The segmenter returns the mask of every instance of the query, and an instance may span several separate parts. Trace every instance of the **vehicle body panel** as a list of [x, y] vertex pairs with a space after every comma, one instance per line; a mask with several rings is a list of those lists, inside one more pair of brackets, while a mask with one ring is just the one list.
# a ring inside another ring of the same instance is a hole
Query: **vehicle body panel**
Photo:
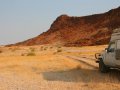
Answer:
[[106, 49], [99, 55], [97, 63], [98, 62], [99, 64], [99, 60], [101, 60], [102, 59], [104, 64], [107, 66], [111, 67], [120, 68], [120, 28], [115, 30], [114, 29], [112, 36], [111, 34], [111, 38], [108, 48]]

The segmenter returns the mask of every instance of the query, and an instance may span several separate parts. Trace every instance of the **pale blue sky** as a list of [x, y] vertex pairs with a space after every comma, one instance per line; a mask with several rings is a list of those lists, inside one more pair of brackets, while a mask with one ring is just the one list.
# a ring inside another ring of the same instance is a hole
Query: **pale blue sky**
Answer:
[[0, 0], [0, 45], [14, 43], [28, 39], [36, 36], [45, 31], [49, 29], [50, 26], [55, 19], [62, 14], [66, 14], [70, 16], [82, 16], [105, 12], [111, 9], [116, 8], [119, 6], [120, 6], [120, 0]]

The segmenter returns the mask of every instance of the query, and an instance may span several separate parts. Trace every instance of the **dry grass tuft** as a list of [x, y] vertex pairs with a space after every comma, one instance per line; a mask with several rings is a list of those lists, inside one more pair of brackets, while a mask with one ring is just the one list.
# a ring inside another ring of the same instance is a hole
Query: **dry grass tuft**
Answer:
[[58, 46], [58, 48], [63, 48], [60, 46]]
[[53, 47], [50, 47], [51, 50]]
[[37, 55], [33, 52], [30, 52], [26, 55], [29, 56], [35, 56]]
[[35, 52], [35, 48], [31, 48], [33, 47], [30, 48], [31, 52]]
[[77, 70], [81, 69], [81, 65], [77, 65], [76, 68]]
[[60, 49], [57, 50], [58, 53], [63, 51]]
[[14, 52], [18, 50], [20, 50], [20, 48], [19, 47], [16, 47], [12, 48], [8, 48], [13, 52]]
[[43, 45], [42, 47], [41, 45], [40, 51], [43, 51], [44, 49]]
[[44, 50], [47, 50], [48, 48], [49, 47], [45, 47]]
[[[31, 46], [30, 50], [31, 51], [26, 54], [28, 56], [36, 56], [35, 52], [35, 48], [32, 48]], [[22, 54], [23, 57], [25, 54]]]
[[0, 49], [0, 53], [3, 53], [2, 49], [1, 51]]
[[22, 53], [21, 56], [26, 56], [26, 54], [24, 53]]

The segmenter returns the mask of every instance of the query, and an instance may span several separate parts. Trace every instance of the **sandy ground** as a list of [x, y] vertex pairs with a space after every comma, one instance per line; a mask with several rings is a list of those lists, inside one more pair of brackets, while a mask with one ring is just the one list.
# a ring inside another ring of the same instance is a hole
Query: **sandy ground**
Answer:
[[95, 62], [94, 54], [98, 52], [101, 52], [106, 46], [83, 47], [65, 47], [55, 46], [45, 45], [47, 46], [42, 46], [22, 47], [0, 47], [0, 90], [108, 90], [120, 90], [120, 84], [119, 86], [120, 80], [120, 72], [116, 70], [111, 70], [109, 73], [105, 74], [101, 74], [98, 70], [98, 66]]

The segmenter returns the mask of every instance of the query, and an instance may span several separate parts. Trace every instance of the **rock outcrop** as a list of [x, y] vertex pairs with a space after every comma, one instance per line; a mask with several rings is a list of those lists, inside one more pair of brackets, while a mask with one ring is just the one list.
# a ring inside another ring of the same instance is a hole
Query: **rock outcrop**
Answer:
[[57, 18], [53, 23], [48, 31], [43, 33], [38, 36], [31, 39], [25, 41], [13, 45], [33, 45], [50, 44], [59, 44], [67, 46], [82, 46], [99, 45], [108, 44], [109, 40], [110, 40], [111, 34], [113, 29], [118, 28], [120, 27], [120, 7], [109, 11], [105, 13], [93, 15], [81, 17], [71, 17], [67, 15], [62, 15]]

